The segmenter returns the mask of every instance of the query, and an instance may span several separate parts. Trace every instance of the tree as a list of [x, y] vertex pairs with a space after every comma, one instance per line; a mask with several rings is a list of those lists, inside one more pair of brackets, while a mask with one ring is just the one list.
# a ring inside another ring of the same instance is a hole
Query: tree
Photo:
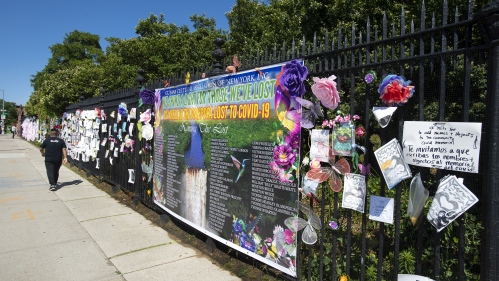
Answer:
[[[17, 123], [18, 120], [17, 109], [16, 103], [12, 102], [7, 102], [6, 100], [4, 104], [3, 105], [5, 110], [6, 115], [6, 119], [4, 120], [4, 124], [8, 125], [6, 126], [10, 126], [13, 124]], [[3, 101], [4, 100], [0, 99], [0, 108], [2, 105]]]
[[100, 37], [96, 35], [86, 32], [81, 32], [76, 30], [65, 35], [63, 43], [57, 43], [49, 47], [52, 55], [44, 69], [36, 74], [32, 76], [31, 83], [35, 91], [38, 91], [44, 81], [51, 75], [62, 69], [78, 66], [87, 61], [90, 61], [97, 64], [104, 54], [99, 43]]
[[206, 18], [205, 16], [206, 14], [204, 13], [200, 16], [197, 15], [197, 13], [189, 17], [195, 29], [203, 28], [201, 27], [207, 28], [211, 31], [215, 31], [216, 22], [214, 18], [213, 17], [209, 18]]

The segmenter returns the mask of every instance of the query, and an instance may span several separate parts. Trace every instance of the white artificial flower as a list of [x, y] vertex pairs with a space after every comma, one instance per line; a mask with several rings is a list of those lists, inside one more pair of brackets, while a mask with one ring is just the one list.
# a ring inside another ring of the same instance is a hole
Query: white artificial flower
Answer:
[[310, 161], [311, 160], [307, 157], [305, 157], [302, 162], [304, 166], [305, 165], [308, 165]]
[[142, 126], [142, 128], [141, 133], [142, 131], [142, 137], [146, 139], [147, 140], [151, 140], [153, 138], [154, 132], [152, 125], [149, 123], [148, 123]]

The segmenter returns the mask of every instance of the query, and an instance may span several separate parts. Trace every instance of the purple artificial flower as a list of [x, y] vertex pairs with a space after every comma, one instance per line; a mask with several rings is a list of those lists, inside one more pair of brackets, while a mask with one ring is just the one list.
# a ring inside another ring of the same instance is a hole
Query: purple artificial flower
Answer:
[[262, 246], [262, 250], [265, 256], [266, 254], [267, 256], [267, 252], [266, 245], [264, 245]]
[[285, 169], [289, 169], [291, 165], [295, 162], [296, 158], [296, 155], [295, 155], [291, 146], [286, 144], [287, 145], [280, 145], [274, 148], [274, 160], [276, 164], [284, 168]]
[[290, 136], [285, 136], [285, 143], [286, 143], [292, 147], [294, 149], [299, 149], [300, 143], [300, 138], [299, 134], [293, 134], [290, 132], [288, 132], [288, 135]]
[[288, 91], [290, 96], [300, 96], [300, 97], [304, 94], [306, 90], [303, 81], [307, 78], [308, 74], [308, 70], [306, 66], [302, 66], [301, 63], [296, 60], [292, 60], [292, 61], [283, 66], [281, 74], [279, 78], [279, 82], [282, 87], [287, 91]]
[[330, 220], [329, 225], [333, 230], [337, 230], [339, 227], [338, 223], [335, 221], [331, 221]]
[[365, 80], [368, 84], [373, 82], [374, 80], [374, 75], [372, 73], [368, 73], [365, 77], [364, 80], [365, 78]]
[[144, 89], [139, 93], [139, 97], [141, 98], [143, 103], [145, 104], [154, 105], [155, 103], [156, 97], [154, 92], [150, 90]]

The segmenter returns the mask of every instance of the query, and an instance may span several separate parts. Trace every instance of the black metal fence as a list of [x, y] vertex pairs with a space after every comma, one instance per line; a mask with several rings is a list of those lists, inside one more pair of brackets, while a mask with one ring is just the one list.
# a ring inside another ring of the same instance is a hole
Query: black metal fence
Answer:
[[[313, 41], [307, 42], [304, 37], [298, 45], [293, 39], [289, 48], [284, 41], [282, 46], [242, 54], [240, 71], [302, 57], [309, 69], [309, 78], [335, 75], [342, 98], [342, 110], [361, 116], [366, 134], [362, 144], [368, 149], [363, 163], [373, 163], [373, 170], [379, 170], [372, 151], [395, 137], [402, 143], [404, 121], [483, 122], [480, 167], [480, 174], [451, 173], [463, 178], [466, 186], [479, 198], [479, 202], [439, 234], [429, 223], [422, 212], [415, 227], [404, 216], [407, 200], [408, 186], [403, 182], [387, 192], [383, 177], [372, 176], [367, 179], [368, 195], [395, 197], [395, 224], [389, 225], [367, 220], [368, 196], [363, 214], [338, 207], [342, 193], [331, 192], [325, 185], [320, 191], [321, 203], [310, 202], [323, 222], [318, 243], [312, 246], [298, 244], [297, 266], [298, 280], [337, 280], [343, 274], [348, 275], [354, 280], [397, 280], [398, 274], [407, 273], [427, 276], [437, 280], [496, 280], [499, 273], [499, 175], [499, 157], [495, 140], [499, 138], [499, 1], [491, 2], [475, 15], [471, 0], [466, 11], [450, 10], [445, 1], [437, 21], [433, 12], [431, 18], [422, 5], [420, 19], [408, 21], [403, 9], [399, 21], [390, 25], [385, 13], [382, 22], [358, 29], [354, 24], [348, 33], [340, 29], [333, 39], [327, 32], [322, 36], [314, 36]], [[138, 175], [133, 184], [128, 183], [128, 169], [134, 169], [141, 175], [140, 163], [148, 163], [152, 159], [153, 145], [140, 154], [146, 143], [134, 135], [136, 147], [133, 153], [120, 154], [113, 165], [104, 160], [105, 149], [100, 150], [100, 169], [96, 169], [96, 162], [83, 162], [79, 159], [70, 159], [71, 163], [125, 190], [136, 193], [134, 199], [155, 208], [152, 199], [152, 184]], [[367, 71], [375, 71], [381, 78], [389, 74], [398, 74], [413, 82], [417, 91], [407, 104], [398, 108], [396, 115], [388, 127], [381, 129], [372, 115], [372, 106], [382, 106], [376, 88], [362, 81]], [[138, 107], [138, 94], [144, 80], [140, 69], [137, 87], [105, 94], [104, 87], [100, 97], [89, 98], [68, 107], [68, 112], [99, 107], [108, 115], [124, 101], [130, 108], [137, 107], [137, 122], [140, 113], [146, 110], [147, 106]], [[431, 196], [435, 194], [439, 181], [447, 171], [412, 167], [413, 173], [421, 172]], [[184, 84], [186, 72], [150, 81], [143, 86], [151, 90], [164, 87], [164, 79], [172, 86]], [[338, 231], [330, 231], [323, 228], [331, 218], [337, 218], [342, 228]], [[205, 67], [188, 69], [192, 82], [202, 78]], [[302, 137], [306, 152], [309, 141], [308, 130], [302, 130]], [[335, 112], [326, 109], [326, 119], [334, 118]], [[114, 119], [107, 117], [108, 130], [112, 130]], [[306, 97], [312, 97], [308, 87]]]

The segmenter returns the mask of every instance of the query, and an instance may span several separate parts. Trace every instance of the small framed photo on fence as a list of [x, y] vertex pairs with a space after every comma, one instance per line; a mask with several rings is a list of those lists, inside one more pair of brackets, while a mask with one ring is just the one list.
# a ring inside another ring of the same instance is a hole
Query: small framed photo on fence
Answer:
[[332, 149], [333, 149], [335, 155], [346, 156], [351, 156], [354, 150], [355, 138], [355, 127], [350, 121], [345, 123], [340, 123], [337, 127], [333, 129]]

